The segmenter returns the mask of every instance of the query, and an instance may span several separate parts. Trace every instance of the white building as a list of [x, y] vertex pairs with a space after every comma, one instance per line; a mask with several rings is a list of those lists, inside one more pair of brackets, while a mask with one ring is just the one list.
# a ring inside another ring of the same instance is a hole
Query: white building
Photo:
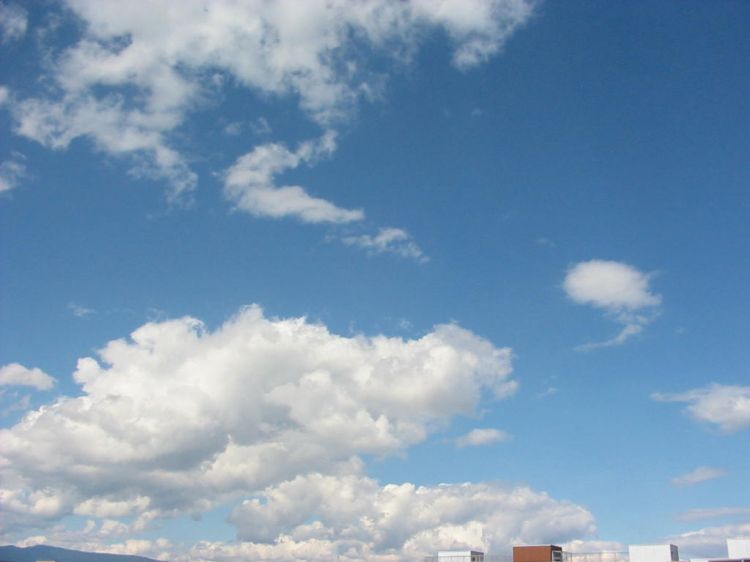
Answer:
[[750, 538], [743, 539], [727, 539], [728, 558], [733, 559], [750, 559]]
[[480, 551], [468, 550], [463, 551], [439, 551], [437, 557], [437, 562], [484, 562], [484, 553]]
[[727, 539], [727, 557], [717, 556], [706, 558], [694, 558], [687, 561], [680, 561], [678, 546], [670, 544], [630, 545], [627, 552], [605, 552], [569, 553], [554, 545], [513, 547], [513, 557], [497, 555], [485, 555], [482, 551], [470, 550], [438, 551], [437, 556], [426, 557], [423, 562], [512, 562], [561, 562], [750, 562], [750, 538]]
[[679, 560], [678, 546], [671, 544], [658, 544], [654, 545], [630, 545], [628, 549], [630, 562], [675, 562]]

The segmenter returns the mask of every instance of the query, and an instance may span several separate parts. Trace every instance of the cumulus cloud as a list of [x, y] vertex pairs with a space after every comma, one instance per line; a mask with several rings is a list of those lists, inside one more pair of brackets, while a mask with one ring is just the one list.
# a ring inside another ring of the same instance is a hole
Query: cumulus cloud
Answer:
[[27, 170], [24, 156], [18, 152], [14, 152], [9, 160], [0, 163], [0, 193], [14, 189], [22, 179], [26, 176]]
[[[100, 541], [93, 541], [88, 544], [80, 545], [78, 547], [85, 551], [95, 551], [101, 553], [136, 556], [145, 556], [160, 560], [164, 560], [169, 559], [172, 548], [171, 542], [165, 538], [158, 538], [153, 540], [143, 539], [127, 539], [118, 543], [103, 543]], [[103, 524], [100, 532], [104, 537], [108, 536], [106, 527]]]
[[102, 518], [115, 518], [129, 516], [146, 511], [150, 503], [149, 498], [142, 496], [124, 499], [119, 501], [114, 501], [104, 498], [92, 498], [82, 501], [75, 507], [74, 512], [76, 515], [91, 516]]
[[619, 262], [599, 260], [592, 260], [579, 263], [569, 269], [564, 284], [565, 289], [569, 297], [578, 303], [591, 305], [610, 310], [635, 310], [661, 304], [661, 297], [650, 292], [649, 287], [649, 277], [631, 266]]
[[476, 428], [456, 440], [456, 445], [461, 448], [469, 446], [483, 446], [506, 441], [511, 438], [508, 433], [498, 429], [488, 428]]
[[671, 543], [679, 545], [681, 558], [709, 558], [722, 558], [727, 551], [727, 537], [745, 537], [750, 536], [750, 521], [722, 526], [706, 527], [665, 538]]
[[606, 341], [582, 345], [577, 349], [584, 350], [619, 345], [640, 332], [653, 319], [654, 311], [661, 303], [661, 296], [650, 291], [650, 276], [627, 264], [613, 261], [599, 260], [592, 260], [576, 264], [569, 268], [562, 286], [570, 299], [579, 304], [586, 304], [602, 310], [623, 326], [618, 334]]
[[113, 520], [104, 520], [99, 524], [90, 518], [81, 529], [72, 530], [61, 526], [57, 526], [41, 535], [33, 535], [15, 543], [17, 547], [26, 548], [41, 545], [46, 545], [90, 552], [125, 555], [145, 556], [158, 560], [172, 560], [175, 552], [175, 546], [166, 538], [157, 538], [152, 540], [127, 538], [127, 526]]
[[274, 177], [286, 170], [295, 168], [304, 163], [310, 164], [333, 153], [336, 148], [335, 134], [329, 131], [319, 139], [302, 143], [295, 151], [291, 151], [282, 144], [272, 143], [259, 146], [240, 158], [226, 171], [224, 192], [226, 197], [239, 209], [255, 215], [275, 218], [294, 217], [304, 222], [315, 223], [344, 223], [361, 220], [365, 214], [360, 210], [349, 210], [340, 208], [324, 199], [312, 197], [301, 186], [275, 186]]
[[498, 52], [511, 34], [532, 15], [532, 2], [524, 0], [460, 0], [391, 2], [387, 0], [366, 0], [361, 2], [312, 0], [301, 3], [293, 0], [234, 2], [230, 0], [185, 0], [178, 3], [165, 1], [67, 0], [67, 7], [81, 21], [82, 36], [70, 47], [53, 56], [52, 79], [57, 91], [52, 95], [26, 99], [13, 106], [18, 133], [54, 148], [65, 148], [74, 138], [85, 137], [110, 155], [141, 155], [136, 168], [166, 179], [175, 198], [194, 188], [197, 179], [182, 156], [174, 149], [169, 133], [181, 125], [190, 111], [214, 98], [225, 82], [265, 96], [293, 97], [314, 121], [327, 127], [351, 115], [360, 99], [372, 95], [382, 77], [370, 72], [365, 58], [372, 52], [387, 53], [406, 60], [425, 36], [435, 31], [446, 33], [453, 45], [453, 63], [460, 69], [472, 68]]
[[429, 261], [429, 259], [414, 241], [409, 233], [402, 229], [391, 227], [384, 227], [379, 230], [378, 234], [374, 235], [365, 234], [363, 235], [342, 237], [344, 244], [361, 248], [372, 254], [392, 253], [405, 258], [413, 259], [422, 263]]
[[713, 384], [707, 387], [695, 389], [682, 393], [670, 394], [658, 393], [652, 394], [652, 399], [662, 402], [681, 402], [689, 404], [687, 411], [696, 420], [716, 425], [725, 432], [735, 432], [750, 426], [750, 386], [738, 386]]
[[680, 486], [692, 486], [705, 481], [711, 480], [725, 476], [727, 472], [725, 469], [713, 467], [701, 466], [692, 471], [674, 478], [671, 481], [673, 485]]
[[0, 367], [0, 386], [28, 386], [33, 387], [39, 390], [50, 390], [56, 383], [55, 379], [47, 374], [39, 368], [29, 368], [17, 363], [12, 363]]
[[26, 32], [28, 24], [28, 19], [27, 12], [20, 6], [15, 3], [0, 3], [0, 40], [5, 43], [22, 38]]
[[111, 341], [99, 352], [99, 359], [80, 358], [74, 378], [81, 386], [81, 396], [63, 398], [27, 414], [17, 425], [0, 431], [0, 475], [7, 522], [59, 517], [73, 512], [109, 515], [127, 512], [144, 519], [205, 511], [218, 503], [312, 471], [328, 474], [349, 473], [361, 454], [390, 455], [421, 441], [455, 415], [473, 413], [483, 394], [502, 399], [515, 392], [516, 382], [511, 379], [511, 350], [498, 347], [457, 325], [440, 325], [419, 339], [334, 335], [323, 325], [309, 323], [304, 318], [268, 319], [258, 307], [248, 307], [212, 332], [192, 317], [145, 324], [128, 338]]
[[409, 483], [381, 486], [376, 481], [358, 474], [339, 477], [312, 474], [298, 477], [267, 489], [257, 498], [245, 501], [229, 516], [238, 528], [241, 537], [250, 543], [254, 553], [250, 558], [277, 558], [272, 552], [289, 545], [279, 544], [279, 538], [284, 537], [296, 543], [310, 541], [334, 545], [326, 551], [345, 552], [349, 559], [376, 559], [374, 555], [391, 555], [397, 560], [412, 560], [440, 549], [463, 548], [480, 548], [490, 552], [508, 550], [512, 544], [556, 542], [563, 538], [587, 535], [596, 529], [591, 513], [578, 505], [553, 499], [546, 494], [523, 487], [510, 488], [494, 484], [443, 484], [436, 486], [419, 486]]

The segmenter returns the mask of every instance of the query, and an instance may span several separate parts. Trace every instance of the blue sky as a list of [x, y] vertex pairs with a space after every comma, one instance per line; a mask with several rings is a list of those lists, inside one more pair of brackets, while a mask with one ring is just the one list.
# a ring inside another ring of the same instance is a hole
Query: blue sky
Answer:
[[554, 542], [579, 551], [626, 549], [626, 544], [673, 541], [685, 556], [724, 555], [724, 539], [750, 535], [748, 329], [750, 137], [750, 6], [743, 2], [527, 2], [515, 0], [447, 2], [278, 2], [149, 4], [73, 0], [0, 4], [0, 260], [0, 405], [1, 541], [18, 544], [48, 543], [185, 560], [271, 559], [276, 560], [407, 560], [442, 548], [469, 547], [505, 554], [513, 544]]

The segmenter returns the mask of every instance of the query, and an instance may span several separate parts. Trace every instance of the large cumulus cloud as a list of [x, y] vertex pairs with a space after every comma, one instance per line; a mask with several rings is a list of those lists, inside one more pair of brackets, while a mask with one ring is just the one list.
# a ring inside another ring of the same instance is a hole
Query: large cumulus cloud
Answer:
[[21, 422], [0, 434], [0, 462], [6, 511], [18, 518], [56, 518], [72, 512], [97, 516], [161, 516], [205, 510], [222, 501], [314, 471], [324, 474], [339, 473], [363, 454], [390, 455], [425, 439], [429, 432], [455, 415], [472, 413], [485, 391], [501, 399], [515, 391], [516, 383], [511, 378], [511, 353], [456, 325], [442, 325], [418, 339], [337, 335], [303, 318], [269, 320], [258, 307], [247, 307], [213, 332], [191, 318], [145, 324], [127, 338], [108, 342], [97, 358], [80, 358], [74, 378], [81, 386], [81, 396], [65, 397], [26, 415]]
[[262, 543], [272, 543], [277, 550], [282, 544], [277, 537], [286, 537], [295, 542], [315, 540], [334, 543], [338, 552], [349, 550], [353, 558], [366, 559], [375, 553], [414, 558], [420, 554], [438, 549], [480, 547], [488, 551], [504, 552], [514, 544], [555, 542], [594, 531], [594, 519], [587, 510], [577, 505], [552, 499], [546, 494], [523, 487], [512, 488], [490, 483], [445, 484], [436, 486], [417, 486], [411, 483], [380, 485], [374, 480], [355, 473], [343, 476], [305, 475], [269, 488], [259, 497], [243, 502], [230, 516], [237, 526], [241, 537], [254, 544], [256, 549], [270, 551]]

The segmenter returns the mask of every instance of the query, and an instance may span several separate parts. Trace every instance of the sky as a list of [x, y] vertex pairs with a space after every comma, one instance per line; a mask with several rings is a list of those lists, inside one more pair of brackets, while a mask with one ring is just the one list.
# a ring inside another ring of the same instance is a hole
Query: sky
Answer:
[[555, 543], [577, 552], [625, 551], [628, 544], [673, 542], [683, 558], [726, 555], [725, 539], [750, 536], [750, 331], [750, 245], [750, 4], [742, 1], [627, 2], [492, 0], [228, 1], [4, 0], [0, 13], [0, 542], [139, 554], [179, 562], [413, 560], [441, 549], [472, 548], [508, 556], [513, 545]]

